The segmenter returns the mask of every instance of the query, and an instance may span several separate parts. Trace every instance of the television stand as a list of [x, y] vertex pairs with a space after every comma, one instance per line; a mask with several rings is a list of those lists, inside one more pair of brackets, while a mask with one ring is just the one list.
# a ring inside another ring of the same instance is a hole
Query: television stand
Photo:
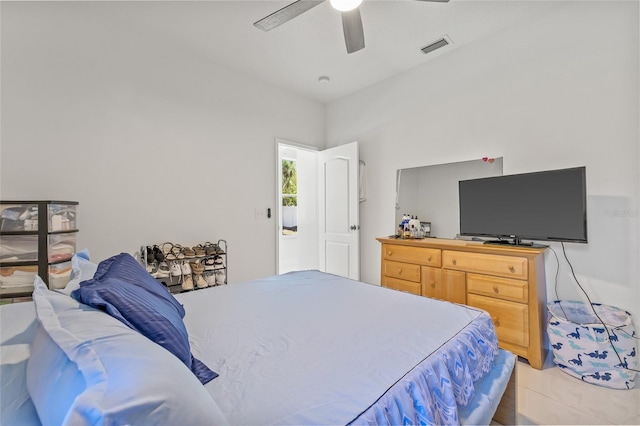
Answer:
[[541, 248], [545, 248], [549, 246], [543, 245], [530, 242], [524, 242], [518, 238], [514, 238], [510, 240], [501, 239], [484, 241], [484, 244], [501, 245], [515, 246], [522, 247]]

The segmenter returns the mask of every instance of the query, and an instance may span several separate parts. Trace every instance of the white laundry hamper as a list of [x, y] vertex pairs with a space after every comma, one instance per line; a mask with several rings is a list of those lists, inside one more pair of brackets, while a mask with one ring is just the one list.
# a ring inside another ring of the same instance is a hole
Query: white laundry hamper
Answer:
[[555, 301], [548, 304], [549, 317], [547, 332], [552, 348], [554, 362], [566, 373], [592, 384], [617, 389], [633, 389], [637, 372], [639, 364], [639, 357], [637, 351], [638, 342], [630, 312], [612, 306], [594, 303], [590, 305], [579, 301]]

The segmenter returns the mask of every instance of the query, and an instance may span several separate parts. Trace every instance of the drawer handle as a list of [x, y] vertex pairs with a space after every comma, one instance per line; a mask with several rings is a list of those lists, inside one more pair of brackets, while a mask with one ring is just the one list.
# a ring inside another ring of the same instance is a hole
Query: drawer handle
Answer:
[[508, 268], [510, 272], [514, 273], [515, 271], [515, 270], [514, 266], [511, 266], [511, 264]]
[[392, 251], [388, 251], [387, 254], [389, 257], [392, 256]]
[[498, 317], [496, 316], [497, 317], [492, 317], [492, 319], [494, 323], [495, 327], [500, 327], [500, 322]]
[[498, 286], [493, 286], [494, 293], [498, 294], [499, 293], [499, 289]]
[[432, 280], [430, 283], [431, 284], [431, 288], [435, 288], [435, 281]]
[[399, 276], [401, 274], [403, 270], [402, 269], [398, 269], [398, 272], [397, 272]]
[[432, 260], [432, 256], [429, 256], [427, 259], [427, 261], [431, 261]]
[[457, 265], [457, 263], [456, 259], [452, 259], [452, 265]]

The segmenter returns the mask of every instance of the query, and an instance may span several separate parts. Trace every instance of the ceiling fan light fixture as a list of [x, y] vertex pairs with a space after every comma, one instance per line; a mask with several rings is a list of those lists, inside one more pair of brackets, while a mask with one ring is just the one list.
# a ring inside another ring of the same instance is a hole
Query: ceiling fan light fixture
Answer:
[[362, 0], [330, 0], [330, 2], [333, 8], [339, 11], [343, 12], [350, 11], [357, 8], [362, 2]]

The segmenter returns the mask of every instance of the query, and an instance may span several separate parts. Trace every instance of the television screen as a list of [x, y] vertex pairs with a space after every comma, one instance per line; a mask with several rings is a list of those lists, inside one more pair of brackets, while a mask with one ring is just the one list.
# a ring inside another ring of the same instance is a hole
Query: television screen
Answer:
[[522, 239], [533, 240], [576, 242], [587, 243], [586, 206], [586, 167], [573, 168], [459, 181], [460, 231], [461, 235], [485, 236], [511, 239], [513, 243], [520, 244]]

